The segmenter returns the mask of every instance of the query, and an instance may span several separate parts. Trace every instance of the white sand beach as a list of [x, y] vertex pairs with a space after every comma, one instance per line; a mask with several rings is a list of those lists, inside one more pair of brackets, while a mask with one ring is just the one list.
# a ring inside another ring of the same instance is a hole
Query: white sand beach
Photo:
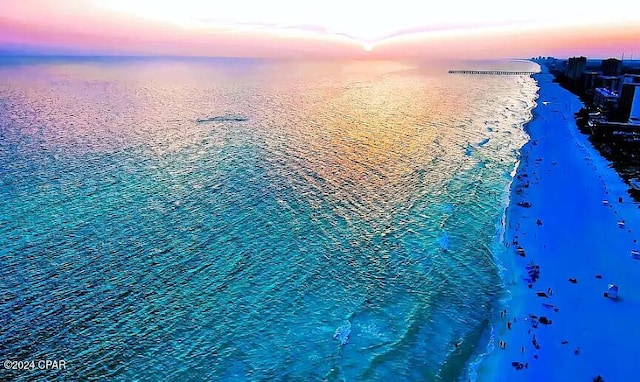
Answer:
[[[511, 381], [520, 380], [553, 381], [592, 381], [598, 374], [607, 382], [640, 380], [640, 367], [637, 346], [640, 341], [640, 262], [631, 257], [632, 249], [639, 249], [640, 211], [627, 193], [627, 187], [606, 159], [601, 157], [584, 134], [578, 131], [573, 114], [580, 109], [581, 103], [577, 97], [553, 82], [553, 76], [544, 69], [535, 76], [540, 88], [533, 120], [525, 127], [531, 139], [521, 150], [521, 162], [511, 189], [511, 201], [507, 211], [507, 229], [505, 241], [509, 248], [506, 258], [502, 259], [506, 284], [512, 295], [505, 314], [498, 315], [494, 331], [494, 350], [479, 367], [478, 381]], [[619, 285], [619, 298], [615, 300], [603, 297], [609, 283]], [[539, 266], [539, 278], [535, 277], [535, 266]], [[505, 342], [504, 349], [499, 345], [501, 340]]]

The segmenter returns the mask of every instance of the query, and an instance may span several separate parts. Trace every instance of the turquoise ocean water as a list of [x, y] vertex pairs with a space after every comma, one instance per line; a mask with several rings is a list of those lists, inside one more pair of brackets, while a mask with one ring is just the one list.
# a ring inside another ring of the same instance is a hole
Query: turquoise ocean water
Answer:
[[[520, 125], [528, 119], [536, 90], [535, 81], [527, 76], [471, 76], [446, 74], [447, 66], [383, 62], [290, 62], [241, 59], [184, 60], [180, 59], [5, 60], [0, 69], [0, 359], [65, 359], [66, 371], [6, 372], [3, 376], [23, 380], [44, 377], [61, 380], [331, 380], [393, 380], [419, 381], [456, 380], [472, 374], [467, 368], [485, 351], [491, 317], [505, 293], [494, 256], [500, 248], [500, 224], [518, 151], [527, 139]], [[466, 67], [535, 69], [531, 62], [485, 62]]]

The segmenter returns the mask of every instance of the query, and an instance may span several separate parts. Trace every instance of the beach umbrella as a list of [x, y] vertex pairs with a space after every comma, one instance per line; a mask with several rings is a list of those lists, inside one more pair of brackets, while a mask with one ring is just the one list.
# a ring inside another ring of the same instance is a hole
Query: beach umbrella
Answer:
[[617, 299], [618, 295], [618, 286], [617, 286], [613, 284], [609, 284], [607, 290], [604, 294], [604, 296], [613, 299]]

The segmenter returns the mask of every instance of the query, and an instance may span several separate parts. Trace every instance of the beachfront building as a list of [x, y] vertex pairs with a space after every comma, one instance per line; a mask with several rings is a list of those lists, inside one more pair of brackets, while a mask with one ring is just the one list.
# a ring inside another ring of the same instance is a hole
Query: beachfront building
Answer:
[[620, 77], [620, 81], [618, 91], [619, 95], [620, 94], [622, 93], [622, 89], [625, 84], [640, 84], [640, 74], [624, 74], [624, 75]]
[[619, 97], [617, 93], [610, 90], [606, 88], [596, 88], [594, 92], [593, 103], [600, 111], [607, 112], [618, 107]]
[[565, 72], [565, 76], [569, 79], [573, 81], [579, 81], [582, 74], [585, 70], [587, 62], [587, 58], [583, 56], [579, 57], [572, 57], [568, 59], [567, 66]]
[[596, 87], [603, 88], [605, 88], [612, 91], [617, 92], [619, 87], [620, 79], [618, 76], [606, 76], [602, 75], [597, 77], [596, 82]]
[[587, 95], [592, 96], [596, 87], [596, 80], [599, 76], [599, 72], [595, 71], [584, 71], [582, 75], [583, 79], [583, 91], [585, 95]]
[[640, 84], [636, 84], [634, 88], [634, 95], [633, 100], [631, 105], [631, 109], [629, 117], [629, 124], [640, 125]]
[[627, 83], [622, 85], [622, 90], [620, 94], [619, 105], [620, 112], [623, 118], [624, 119], [628, 119], [629, 123], [640, 124], [640, 83]]
[[604, 76], [618, 76], [621, 72], [622, 65], [622, 61], [615, 58], [608, 58], [610, 59], [603, 60], [601, 64], [601, 71]]

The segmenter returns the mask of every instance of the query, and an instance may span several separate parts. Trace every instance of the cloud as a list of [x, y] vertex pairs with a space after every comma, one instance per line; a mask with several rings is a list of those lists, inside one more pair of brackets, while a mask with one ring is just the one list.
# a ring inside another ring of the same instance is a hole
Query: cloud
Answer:
[[[489, 0], [461, 5], [455, 2], [444, 2], [435, 7], [430, 3], [411, 0], [378, 0], [374, 1], [316, 0], [295, 3], [285, 0], [260, 1], [240, 0], [221, 2], [194, 0], [167, 1], [147, 0], [58, 0], [46, 2], [40, 0], [0, 1], [0, 47], [15, 44], [109, 52], [218, 55], [267, 56], [296, 54], [359, 55], [364, 47], [373, 48], [369, 58], [385, 50], [398, 55], [425, 54], [432, 52], [448, 53], [457, 46], [464, 52], [481, 54], [480, 47], [491, 47], [491, 54], [508, 50], [517, 56], [528, 47], [558, 46], [549, 34], [544, 38], [536, 38], [541, 32], [553, 30], [556, 38], [561, 40], [570, 31], [580, 31], [584, 37], [593, 35], [598, 30], [612, 30], [624, 25], [628, 32], [617, 32], [621, 37], [609, 41], [609, 50], [623, 51], [618, 41], [624, 41], [624, 51], [639, 45], [637, 38], [629, 40], [625, 37], [637, 33], [640, 17], [637, 13], [586, 6], [578, 8], [552, 0], [539, 0], [536, 4], [525, 9], [505, 0]], [[529, 45], [513, 42], [526, 40]], [[426, 52], [420, 46], [430, 46]]]

